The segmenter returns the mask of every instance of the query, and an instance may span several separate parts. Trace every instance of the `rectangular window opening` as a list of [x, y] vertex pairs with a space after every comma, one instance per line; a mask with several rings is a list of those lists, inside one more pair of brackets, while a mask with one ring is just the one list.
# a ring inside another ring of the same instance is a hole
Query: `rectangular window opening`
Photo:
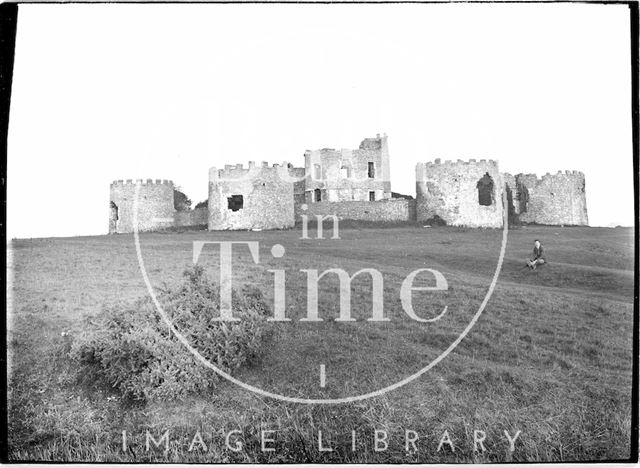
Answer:
[[375, 191], [370, 191], [369, 194], [369, 201], [375, 201], [376, 199], [375, 195]]
[[368, 162], [368, 177], [371, 178], [375, 178], [375, 166], [374, 162]]
[[228, 209], [235, 212], [236, 211], [243, 209], [243, 195], [233, 195], [227, 198], [228, 202]]

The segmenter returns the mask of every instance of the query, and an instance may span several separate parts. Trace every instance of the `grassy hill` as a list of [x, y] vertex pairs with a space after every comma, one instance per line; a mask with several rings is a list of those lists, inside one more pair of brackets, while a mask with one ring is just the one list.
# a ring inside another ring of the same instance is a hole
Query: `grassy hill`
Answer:
[[[76, 385], [73, 369], [60, 351], [83, 326], [82, 317], [100, 313], [103, 306], [147, 295], [131, 235], [25, 240], [14, 240], [9, 246], [8, 298], [14, 309], [9, 314], [9, 455], [12, 460], [239, 462], [423, 462], [562, 461], [624, 459], [630, 457], [633, 305], [633, 233], [632, 229], [525, 227], [509, 231], [503, 267], [493, 294], [476, 325], [456, 349], [430, 371], [400, 389], [364, 401], [335, 405], [294, 404], [261, 397], [222, 380], [214, 394], [194, 396], [185, 401], [132, 404], [108, 389]], [[246, 246], [234, 250], [234, 282], [258, 285], [270, 300], [273, 296], [273, 268], [286, 270], [286, 313], [291, 322], [268, 324], [274, 334], [261, 358], [234, 377], [269, 391], [302, 398], [336, 398], [375, 391], [415, 373], [444, 351], [468, 324], [486, 293], [496, 268], [503, 233], [499, 230], [407, 226], [369, 227], [341, 226], [339, 240], [300, 240], [300, 231], [142, 233], [141, 249], [149, 278], [155, 288], [180, 281], [183, 270], [191, 265], [193, 241], [259, 241], [260, 264], [253, 263]], [[351, 274], [363, 268], [375, 268], [383, 274], [386, 323], [371, 322], [371, 283], [364, 274], [353, 281], [352, 312], [355, 322], [338, 323], [338, 281], [328, 275], [319, 285], [319, 309], [323, 322], [299, 322], [306, 312], [306, 277], [300, 270], [342, 268]], [[413, 306], [419, 317], [436, 317], [446, 304], [448, 311], [437, 323], [418, 323], [402, 310], [399, 289], [409, 272], [421, 268], [437, 269], [448, 280], [448, 291], [413, 293]], [[544, 244], [550, 263], [532, 272], [523, 264], [537, 238]], [[213, 280], [217, 275], [217, 253], [208, 245], [199, 260]], [[145, 448], [146, 430], [157, 440], [169, 429], [169, 450]], [[386, 431], [387, 450], [375, 451], [375, 431]], [[231, 442], [242, 441], [241, 452], [225, 448], [225, 436], [235, 429]], [[474, 430], [485, 433], [484, 450], [474, 450]], [[274, 440], [275, 451], [262, 451], [263, 430]], [[406, 431], [416, 431], [416, 451], [406, 449]], [[274, 258], [269, 250], [277, 242], [287, 249], [284, 258]], [[326, 387], [320, 387], [319, 365], [326, 366]], [[512, 437], [520, 430], [513, 453], [504, 431]], [[437, 448], [446, 430], [453, 444]], [[333, 451], [318, 451], [319, 430], [325, 446]], [[122, 430], [127, 432], [127, 451], [122, 451]], [[192, 442], [198, 432], [207, 448]]]

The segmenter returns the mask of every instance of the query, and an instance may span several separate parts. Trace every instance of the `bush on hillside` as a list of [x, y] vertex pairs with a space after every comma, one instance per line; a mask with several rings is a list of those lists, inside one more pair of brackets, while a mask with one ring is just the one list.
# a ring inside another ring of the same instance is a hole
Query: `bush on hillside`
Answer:
[[[219, 377], [216, 373], [199, 362], [173, 334], [159, 315], [151, 299], [147, 297], [130, 304], [107, 307], [100, 315], [88, 320], [87, 331], [74, 339], [69, 355], [74, 360], [83, 379], [89, 382], [103, 382], [119, 390], [125, 397], [138, 400], [175, 398], [192, 393], [202, 393], [213, 389]], [[157, 299], [175, 327], [199, 353], [222, 370], [230, 372], [248, 363], [258, 355], [266, 338], [266, 316], [270, 312], [259, 289], [247, 286], [239, 293], [233, 292], [233, 315], [241, 321], [231, 322], [216, 321], [212, 318], [219, 316], [219, 286], [209, 281], [200, 266], [185, 271], [183, 283], [176, 287], [163, 290], [157, 294]]]

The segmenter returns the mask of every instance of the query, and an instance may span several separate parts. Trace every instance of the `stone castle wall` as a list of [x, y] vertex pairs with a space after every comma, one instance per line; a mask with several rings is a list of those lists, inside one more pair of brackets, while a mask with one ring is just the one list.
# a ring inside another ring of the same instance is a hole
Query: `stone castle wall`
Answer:
[[174, 204], [174, 187], [173, 182], [166, 180], [156, 180], [148, 179], [145, 181], [121, 180], [113, 182], [110, 187], [110, 206], [109, 233], [128, 233], [133, 232], [134, 201], [136, 186], [139, 185], [138, 208], [138, 231], [149, 231], [161, 229], [173, 226], [175, 213]]
[[191, 210], [183, 211], [177, 211], [175, 214], [175, 220], [174, 225], [177, 227], [183, 227], [202, 226], [208, 224], [208, 207], [200, 207]]
[[547, 174], [539, 178], [534, 174], [519, 174], [509, 179], [513, 186], [511, 190], [513, 194], [514, 210], [521, 222], [554, 225], [588, 225], [588, 219], [586, 203], [585, 177], [582, 172], [574, 171], [560, 171], [556, 174]]
[[[437, 216], [450, 225], [476, 227], [501, 227], [503, 223], [503, 204], [502, 197], [504, 182], [498, 168], [498, 163], [492, 160], [446, 161], [442, 164], [439, 158], [435, 162], [417, 163], [416, 168], [416, 206], [417, 220], [421, 222], [430, 222]], [[485, 175], [490, 178], [492, 185], [490, 196], [490, 205], [481, 205], [479, 198], [478, 183], [484, 180]]]
[[[208, 203], [209, 211], [208, 226], [209, 230], [241, 229], [282, 229], [292, 227], [294, 223], [294, 187], [296, 180], [288, 164], [274, 164], [271, 168], [264, 162], [261, 167], [250, 161], [249, 167], [245, 168], [241, 165], [227, 166], [223, 169], [210, 168], [209, 177], [209, 198]], [[241, 200], [241, 208], [237, 204], [234, 211], [234, 198]]]
[[341, 220], [359, 220], [389, 222], [403, 222], [414, 221], [416, 218], [416, 204], [415, 200], [400, 199], [389, 199], [373, 202], [365, 201], [321, 202], [305, 205], [296, 210], [296, 218], [298, 219], [302, 214], [306, 214], [311, 221], [316, 220], [315, 215], [335, 215]]

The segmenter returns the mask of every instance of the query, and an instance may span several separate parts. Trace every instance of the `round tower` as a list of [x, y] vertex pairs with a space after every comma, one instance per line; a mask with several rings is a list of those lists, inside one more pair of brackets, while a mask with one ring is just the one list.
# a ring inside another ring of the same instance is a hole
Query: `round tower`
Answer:
[[174, 185], [172, 181], [156, 179], [155, 181], [151, 179], [134, 181], [130, 179], [125, 181], [121, 180], [115, 181], [110, 185], [109, 233], [128, 233], [133, 232], [134, 201], [136, 192], [136, 186], [139, 186], [138, 197], [138, 205], [137, 218], [139, 231], [149, 231], [172, 227], [175, 221], [174, 194]]
[[496, 161], [492, 160], [446, 161], [442, 164], [439, 158], [432, 162], [418, 163], [416, 167], [416, 203], [417, 221], [422, 222], [444, 222], [449, 225], [476, 227], [503, 227], [503, 202], [502, 198], [504, 182]]

